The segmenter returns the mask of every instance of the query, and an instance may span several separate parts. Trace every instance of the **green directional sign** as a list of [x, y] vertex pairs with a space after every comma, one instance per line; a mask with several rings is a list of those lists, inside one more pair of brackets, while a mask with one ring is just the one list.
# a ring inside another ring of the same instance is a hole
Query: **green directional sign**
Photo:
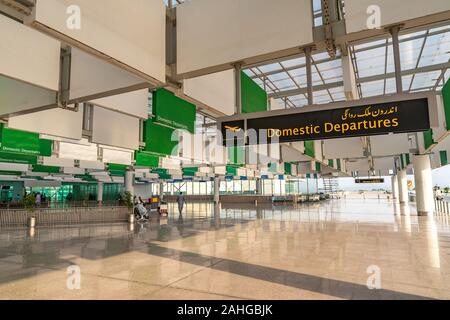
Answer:
[[135, 154], [135, 165], [139, 167], [143, 167], [156, 168], [159, 166], [159, 162], [160, 158], [158, 155], [150, 152], [142, 151], [136, 151]]
[[52, 152], [52, 140], [40, 139], [39, 134], [35, 133], [28, 132], [7, 128], [2, 125], [0, 127], [0, 150], [5, 152], [22, 154], [40, 156], [51, 156]]
[[195, 175], [198, 171], [199, 170], [198, 167], [193, 167], [191, 168], [184, 168], [182, 169], [183, 173], [183, 176], [192, 177], [196, 176]]
[[152, 119], [148, 119], [148, 120], [144, 122], [144, 137], [145, 147], [144, 151], [146, 151], [162, 155], [162, 156], [169, 155], [177, 155], [178, 151], [178, 136], [175, 130], [168, 127], [162, 126], [155, 123]]
[[246, 74], [243, 72], [241, 72], [241, 93], [242, 109], [242, 113], [247, 113], [260, 112], [267, 111], [268, 101], [268, 97], [266, 91], [264, 90]]
[[153, 92], [153, 102], [152, 109], [154, 117], [154, 123], [166, 126], [175, 129], [180, 129], [188, 131], [193, 134], [195, 134], [196, 106], [193, 104], [176, 96], [171, 92], [162, 88]]
[[61, 168], [57, 166], [51, 166], [37, 165], [33, 165], [33, 172], [44, 173], [59, 173], [61, 172]]
[[124, 176], [129, 166], [121, 164], [108, 163], [108, 170], [111, 176]]
[[290, 163], [284, 163], [284, 171], [286, 175], [292, 175], [292, 164]]
[[25, 164], [37, 164], [37, 156], [22, 154], [11, 153], [0, 151], [0, 162], [10, 163]]

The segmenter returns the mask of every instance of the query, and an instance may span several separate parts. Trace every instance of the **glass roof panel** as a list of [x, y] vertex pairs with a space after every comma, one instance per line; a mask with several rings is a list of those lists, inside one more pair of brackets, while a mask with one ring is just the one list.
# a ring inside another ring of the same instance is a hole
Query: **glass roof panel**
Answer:
[[268, 79], [275, 82], [276, 81], [284, 80], [289, 78], [289, 75], [285, 72], [279, 72], [281, 73], [272, 74], [267, 76]]
[[440, 69], [437, 71], [419, 73], [415, 75], [413, 83], [411, 87], [411, 90], [415, 90], [423, 88], [428, 88], [435, 85], [441, 73]]
[[281, 63], [285, 68], [289, 68], [292, 67], [305, 65], [306, 62], [305, 57], [301, 57], [299, 58], [293, 59], [281, 62]]
[[358, 70], [359, 77], [367, 77], [381, 74], [385, 73], [386, 46], [378, 48], [372, 49], [359, 52], [356, 52], [356, 59]]
[[437, 64], [445, 63], [449, 61], [450, 57], [450, 31], [448, 32], [427, 37], [425, 46], [420, 63], [419, 62], [419, 67]]
[[404, 70], [412, 69], [416, 68], [416, 65], [421, 52], [422, 46], [424, 42], [424, 38], [418, 38], [420, 39], [409, 40], [411, 41], [400, 42], [400, 46], [401, 66], [403, 71]]
[[317, 104], [323, 104], [333, 102], [329, 95], [327, 90], [323, 90], [319, 91], [315, 91], [313, 94], [314, 98], [314, 103]]
[[289, 90], [293, 89], [298, 88], [294, 82], [289, 78], [284, 80], [274, 82], [275, 85], [281, 90]]
[[384, 91], [384, 80], [378, 80], [376, 81], [366, 82], [360, 84], [363, 97], [369, 97], [373, 96], [382, 95]]
[[386, 79], [385, 89], [385, 93], [383, 94], [393, 94], [397, 92], [396, 81], [395, 83], [395, 78], [390, 78]]
[[273, 63], [271, 64], [265, 65], [258, 67], [260, 71], [264, 73], [266, 72], [270, 72], [280, 70], [281, 72], [282, 68], [281, 65], [278, 63]]

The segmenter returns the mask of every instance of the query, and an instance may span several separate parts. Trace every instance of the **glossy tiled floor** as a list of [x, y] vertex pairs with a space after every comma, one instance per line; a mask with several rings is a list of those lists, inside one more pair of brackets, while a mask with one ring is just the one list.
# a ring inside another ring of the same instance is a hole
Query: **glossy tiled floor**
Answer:
[[[413, 207], [403, 208], [383, 200], [338, 200], [310, 206], [263, 208], [224, 208], [216, 210], [209, 204], [190, 204], [182, 222], [178, 220], [178, 214], [171, 215], [167, 225], [162, 225], [155, 221], [132, 228], [126, 224], [71, 227], [38, 228], [31, 237], [28, 230], [0, 229], [0, 299], [403, 299], [450, 298], [450, 230], [448, 218], [441, 217], [431, 218], [417, 217]], [[67, 284], [73, 277], [67, 274], [67, 267], [77, 265], [81, 273], [81, 289], [69, 290]], [[367, 289], [368, 270], [380, 270], [381, 289], [371, 290]]]

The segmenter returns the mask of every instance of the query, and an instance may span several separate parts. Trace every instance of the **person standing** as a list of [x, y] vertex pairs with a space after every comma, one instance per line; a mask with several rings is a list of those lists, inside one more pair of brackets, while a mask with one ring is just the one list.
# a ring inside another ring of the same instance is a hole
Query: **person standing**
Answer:
[[35, 202], [37, 207], [40, 207], [41, 205], [41, 194], [38, 192], [35, 197]]
[[184, 196], [182, 192], [181, 191], [177, 197], [177, 201], [178, 205], [179, 215], [182, 216], [182, 213], [183, 209], [185, 203], [186, 205], [186, 201]]

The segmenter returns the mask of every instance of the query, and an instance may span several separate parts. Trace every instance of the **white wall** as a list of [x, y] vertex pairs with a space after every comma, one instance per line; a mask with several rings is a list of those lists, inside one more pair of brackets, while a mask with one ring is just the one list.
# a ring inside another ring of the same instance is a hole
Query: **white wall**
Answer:
[[[59, 33], [58, 37], [69, 37], [80, 44], [93, 49], [105, 56], [113, 58], [120, 63], [128, 66], [160, 81], [165, 82], [165, 37], [166, 9], [162, 0], [71, 0], [38, 0], [32, 16], [28, 21], [39, 28], [39, 24], [54, 30]], [[72, 5], [76, 5], [82, 10], [81, 29], [67, 29], [67, 20], [70, 16], [67, 12], [67, 8]]]
[[381, 26], [386, 26], [392, 24], [449, 10], [450, 10], [450, 1], [444, 0], [368, 0], [345, 0], [346, 22], [347, 32], [351, 33], [364, 30], [367, 30], [367, 20], [371, 14], [367, 14], [367, 10], [369, 6], [374, 5], [378, 6], [381, 11]]
[[177, 72], [181, 74], [205, 68], [229, 63], [260, 55], [301, 46], [313, 42], [312, 31], [312, 12], [310, 0], [205, 0], [187, 1], [187, 2], [177, 7]]

